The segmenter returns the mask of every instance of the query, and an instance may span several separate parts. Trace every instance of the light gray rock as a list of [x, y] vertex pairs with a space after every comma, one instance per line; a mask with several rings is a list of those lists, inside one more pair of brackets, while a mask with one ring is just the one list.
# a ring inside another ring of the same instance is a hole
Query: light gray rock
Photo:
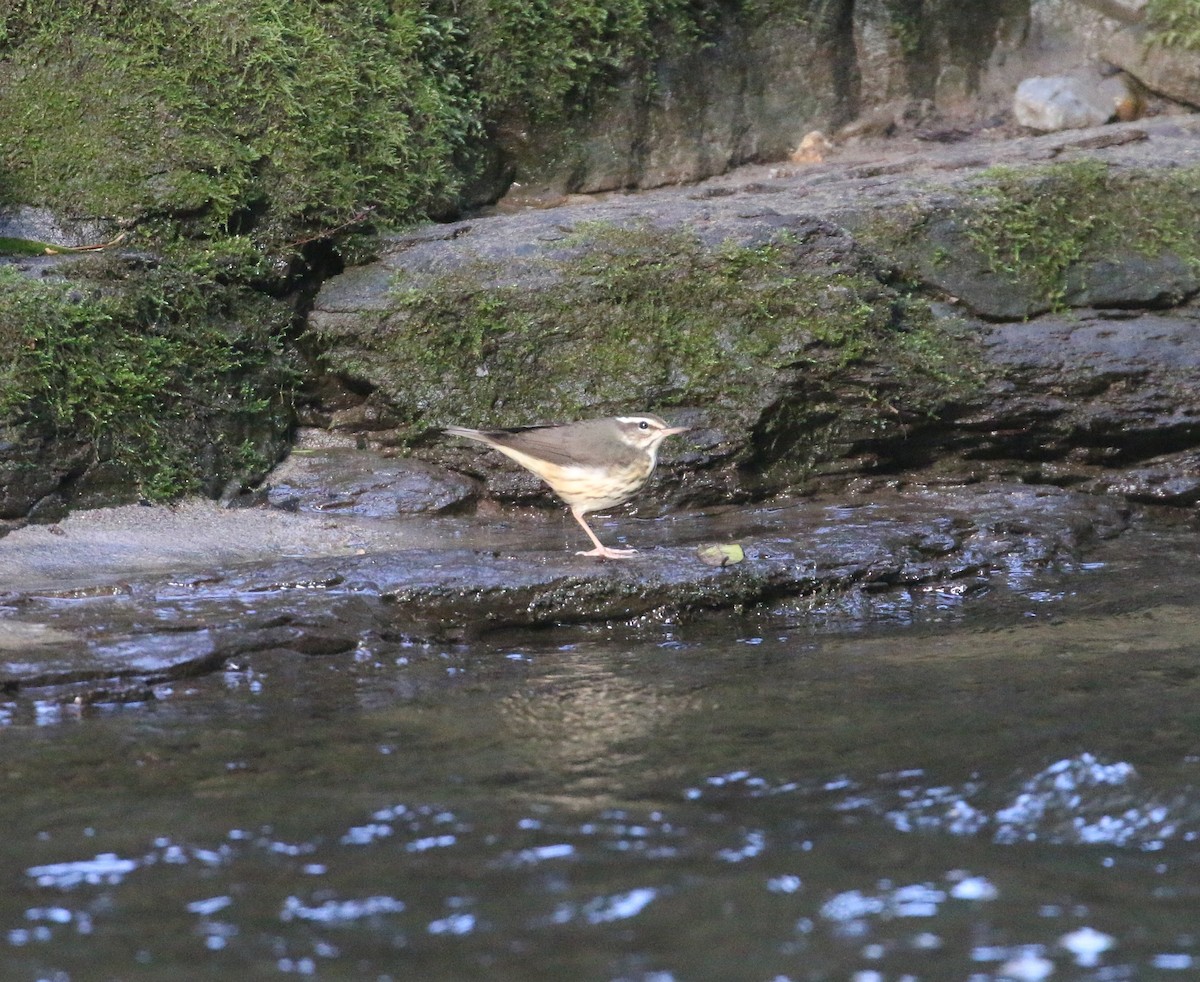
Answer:
[[8, 238], [28, 240], [69, 248], [98, 243], [113, 236], [112, 229], [97, 221], [85, 220], [70, 220], [45, 208], [37, 208], [23, 205], [9, 208], [0, 208], [0, 238]]
[[1013, 104], [1014, 115], [1021, 125], [1043, 132], [1085, 128], [1103, 124], [1111, 118], [1114, 111], [1112, 105], [1106, 105], [1100, 94], [1077, 79], [1066, 76], [1045, 77], [1035, 76], [1022, 81], [1016, 91]]
[[1147, 0], [1077, 0], [1077, 2], [1098, 12], [1104, 16], [1126, 24], [1134, 24], [1139, 23], [1144, 19]]
[[1103, 57], [1130, 74], [1149, 90], [1170, 99], [1200, 108], [1200, 52], [1152, 43], [1143, 27], [1130, 27], [1112, 35], [1102, 49]]

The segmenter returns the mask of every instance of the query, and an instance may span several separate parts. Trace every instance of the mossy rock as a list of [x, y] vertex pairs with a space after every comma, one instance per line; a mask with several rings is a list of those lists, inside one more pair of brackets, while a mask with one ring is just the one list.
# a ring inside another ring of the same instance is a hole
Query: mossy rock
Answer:
[[[927, 305], [886, 283], [886, 277], [838, 226], [811, 219], [773, 216], [699, 233], [649, 224], [539, 218], [455, 227], [397, 240], [381, 264], [326, 286], [311, 320], [329, 368], [357, 391], [369, 391], [376, 439], [438, 454], [429, 437], [444, 424], [509, 425], [654, 409], [695, 427], [687, 443], [663, 450], [672, 479], [692, 501], [758, 495], [798, 485], [812, 472], [836, 466], [851, 445], [935, 415], [952, 393], [973, 385], [969, 345], [949, 324], [936, 321]], [[463, 243], [450, 247], [456, 228]]]
[[974, 313], [990, 320], [1017, 320], [1072, 307], [1148, 308], [1173, 306], [1200, 290], [1200, 171], [1197, 167], [1117, 169], [1099, 160], [1081, 160], [1045, 165], [991, 168], [929, 209], [890, 214], [886, 222], [871, 218], [851, 224], [861, 241], [889, 255], [905, 275], [959, 299]]
[[466, 90], [454, 23], [416, 6], [375, 1], [352, 4], [305, 4], [282, 0], [256, 0], [235, 6], [213, 3], [178, 4], [167, 0], [66, 0], [53, 4], [22, 4], [0, 15], [0, 138], [6, 149], [0, 204], [44, 205], [63, 215], [120, 216], [128, 221], [170, 223], [204, 235], [253, 231], [260, 241], [276, 244], [328, 229], [372, 208], [396, 219], [427, 214], [452, 204], [462, 177], [457, 160], [479, 128], [477, 96]]
[[0, 520], [55, 519], [68, 509], [134, 500], [167, 500], [189, 491], [218, 495], [227, 484], [255, 481], [285, 452], [292, 416], [292, 392], [298, 376], [282, 344], [292, 316], [290, 304], [257, 291], [228, 270], [249, 268], [246, 254], [185, 249], [165, 258], [103, 255], [60, 261], [36, 279], [9, 265], [0, 271]]

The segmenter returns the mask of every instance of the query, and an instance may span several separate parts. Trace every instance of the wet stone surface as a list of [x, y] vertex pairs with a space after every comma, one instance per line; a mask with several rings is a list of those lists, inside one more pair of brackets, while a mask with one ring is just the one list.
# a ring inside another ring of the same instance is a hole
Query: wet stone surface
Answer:
[[436, 513], [455, 509], [477, 498], [480, 484], [464, 475], [411, 458], [381, 458], [377, 452], [358, 448], [354, 439], [313, 429], [299, 430], [297, 445], [286, 460], [272, 472], [265, 496], [272, 507], [290, 510], [385, 519], [399, 514]]
[[[1194, 928], [1198, 787], [1195, 531], [1187, 517], [1132, 515], [1120, 498], [997, 482], [645, 515], [629, 510], [593, 520], [602, 540], [642, 550], [631, 561], [602, 562], [574, 555], [586, 542], [564, 509], [479, 507], [479, 514], [409, 514], [377, 492], [384, 462], [291, 472], [292, 507], [221, 508], [209, 502], [79, 513], [59, 526], [22, 528], [0, 543], [0, 827], [0, 977], [7, 979], [291, 978], [560, 980], [917, 979], [928, 982], [1185, 978], [1200, 962]], [[738, 544], [746, 559], [724, 568], [703, 563], [696, 550], [707, 543]]]
[[[489, 633], [572, 624], [660, 624], [749, 609], [801, 611], [833, 597], [882, 595], [894, 590], [951, 589], [962, 592], [985, 587], [993, 577], [1077, 563], [1091, 545], [1124, 529], [1128, 516], [1114, 499], [1019, 486], [980, 485], [963, 488], [873, 493], [869, 503], [850, 505], [815, 501], [680, 514], [652, 521], [619, 517], [595, 521], [602, 538], [643, 550], [631, 561], [603, 562], [575, 555], [577, 533], [563, 513], [530, 509], [489, 517], [396, 518], [389, 522], [261, 510], [224, 510], [198, 503], [175, 511], [135, 508], [83, 514], [60, 527], [28, 527], [8, 538], [0, 562], [0, 683], [10, 692], [30, 687], [154, 682], [212, 672], [256, 652], [277, 651], [313, 656], [350, 655], [379, 639], [446, 640], [478, 638]], [[722, 568], [704, 564], [695, 553], [700, 544], [716, 541], [740, 544], [746, 561]], [[125, 548], [115, 559], [108, 548], [119, 539]]]
[[[31, 687], [1, 698], [0, 976], [7, 980], [292, 978], [640, 982], [741, 979], [960, 982], [1184, 980], [1200, 966], [1195, 873], [1200, 827], [1195, 529], [1138, 518], [1122, 535], [1082, 543], [1089, 525], [1061, 510], [1058, 543], [1081, 542], [1087, 561], [1047, 561], [1046, 522], [1034, 498], [1011, 493], [1008, 526], [974, 534], [963, 521], [925, 540], [928, 552], [961, 550], [976, 534], [1010, 550], [994, 574], [883, 589], [830, 591], [801, 610], [785, 600], [709, 615], [497, 631], [462, 641], [417, 640], [379, 629], [331, 658], [285, 646], [247, 650], [215, 672], [146, 685], [111, 683], [92, 701], [63, 703], [60, 689]], [[272, 617], [271, 596], [291, 597], [293, 620], [273, 627], [330, 637], [334, 616], [385, 622], [363, 598], [299, 579], [254, 592], [252, 562], [224, 590], [248, 619]], [[871, 511], [807, 503], [758, 514], [742, 541], [777, 542], [840, 524], [870, 541]], [[563, 546], [564, 533], [534, 533], [547, 514], [508, 516], [476, 563]], [[121, 596], [79, 589], [73, 598], [30, 589], [26, 601], [72, 607], [75, 631]], [[888, 500], [879, 507], [897, 533], [902, 506], [962, 515], [955, 492]], [[215, 625], [181, 584], [161, 588], [164, 623], [186, 616]], [[639, 544], [656, 554], [658, 537], [682, 540], [687, 523], [637, 523]], [[127, 580], [126, 600], [150, 590]], [[30, 624], [19, 605], [5, 623]]]

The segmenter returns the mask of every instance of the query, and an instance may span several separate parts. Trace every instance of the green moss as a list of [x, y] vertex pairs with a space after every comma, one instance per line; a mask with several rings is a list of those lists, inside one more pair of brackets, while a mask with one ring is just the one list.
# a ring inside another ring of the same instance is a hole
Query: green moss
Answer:
[[910, 59], [920, 54], [923, 42], [923, 18], [919, 10], [913, 11], [907, 4], [896, 8], [888, 8], [890, 20], [887, 26], [905, 58]]
[[1195, 51], [1200, 50], [1200, 6], [1193, 0], [1147, 0], [1145, 16], [1151, 42], [1170, 47], [1177, 47]]
[[1097, 242], [1102, 247], [1124, 244], [1150, 256], [1169, 250], [1194, 267], [1200, 268], [1200, 166], [1158, 171], [1145, 171], [1109, 181], [1115, 197], [1121, 203], [1116, 214], [1118, 225], [1108, 225], [1106, 238]]
[[145, 270], [102, 256], [73, 261], [72, 280], [30, 278], [0, 267], [0, 416], [12, 425], [30, 429], [43, 438], [90, 442], [95, 463], [107, 463], [114, 472], [127, 474], [145, 496], [156, 500], [195, 490], [214, 491], [229, 477], [263, 471], [289, 423], [291, 377], [281, 356], [281, 335], [287, 324], [287, 309], [226, 276], [231, 264], [244, 269], [246, 256], [233, 249], [175, 255]]
[[984, 256], [990, 269], [1028, 287], [1034, 295], [1043, 297], [1054, 307], [1060, 307], [1066, 290], [1066, 273], [1083, 255], [1101, 223], [1109, 219], [1103, 206], [1106, 184], [1106, 165], [1101, 162], [1088, 161], [1027, 170], [1003, 167], [992, 168], [983, 175], [987, 183], [976, 192], [981, 207], [969, 218], [968, 237]]
[[0, 119], [4, 120], [0, 154], [0, 201], [44, 204], [75, 214], [133, 217], [158, 214], [188, 215], [206, 235], [255, 227], [262, 238], [279, 240], [304, 229], [333, 226], [368, 208], [399, 219], [435, 210], [453, 198], [458, 183], [455, 157], [479, 126], [477, 103], [464, 78], [455, 23], [429, 13], [422, 4], [368, 0], [354, 4], [256, 0], [232, 5], [221, 0], [65, 0], [51, 4], [17, 0], [0, 20]]
[[[428, 425], [464, 421], [509, 426], [537, 418], [567, 418], [640, 407], [703, 406], [711, 418], [755, 419], [770, 402], [783, 399], [809, 420], [836, 418], [860, 410], [889, 424], [895, 419], [888, 402], [901, 394], [912, 413], [934, 412], [952, 386], [967, 380], [955, 342], [936, 326], [923, 303], [895, 295], [870, 276], [850, 271], [812, 273], [795, 261], [799, 250], [786, 234], [756, 245], [727, 244], [714, 250], [685, 232], [593, 225], [579, 228], [547, 270], [547, 281], [537, 290], [506, 285], [502, 268], [481, 264], [413, 285], [397, 280], [394, 312], [360, 336], [369, 348], [350, 361], [340, 347], [335, 368], [381, 387], [416, 436]], [[796, 392], [783, 380], [800, 379]]]
[[646, 59], [659, 50], [655, 30], [670, 21], [687, 30], [689, 4], [683, 0], [573, 0], [563, 3], [553, 0], [465, 0], [460, 9], [479, 67], [480, 89], [492, 111], [520, 108], [534, 118], [556, 117], [585, 101], [619, 70]]
[[666, 53], [702, 44], [719, 19], [740, 9], [751, 21], [769, 16], [753, 2], [674, 0], [368, 0], [352, 3], [311, 3], [306, 0], [192, 0], [15, 0], [0, 10], [0, 203], [45, 204], [59, 213], [144, 220], [162, 215], [201, 235], [248, 232], [277, 247], [367, 214], [398, 223], [452, 209], [463, 182], [473, 179], [486, 129], [516, 114], [530, 120], [558, 119], [576, 112], [622, 77], [646, 71]]
[[53, 251], [54, 247], [46, 243], [33, 240], [0, 236], [0, 255], [15, 256], [33, 256], [44, 255]]
[[1030, 168], [991, 168], [984, 176], [987, 182], [975, 193], [977, 207], [967, 217], [968, 240], [982, 253], [990, 269], [1025, 287], [1055, 308], [1061, 308], [1070, 284], [1070, 274], [1079, 264], [1121, 251], [1133, 251], [1153, 257], [1169, 250], [1193, 266], [1200, 263], [1200, 169], [1142, 170], [1135, 173], [1114, 172], [1101, 161], [1082, 161]]
[[724, 20], [733, 19], [746, 31], [768, 23], [778, 28], [798, 29], [827, 5], [812, 0], [557, 0], [458, 0], [452, 7], [461, 24], [475, 70], [473, 75], [489, 124], [516, 112], [534, 123], [563, 120], [584, 110], [618, 81], [642, 74], [652, 81], [654, 65], [665, 57], [694, 52], [713, 42]]

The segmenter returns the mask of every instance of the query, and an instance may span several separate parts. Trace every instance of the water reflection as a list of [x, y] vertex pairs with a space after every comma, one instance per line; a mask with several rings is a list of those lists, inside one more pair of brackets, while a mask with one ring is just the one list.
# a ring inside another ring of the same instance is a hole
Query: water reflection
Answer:
[[646, 979], [935, 980], [1190, 978], [1200, 961], [1195, 865], [1200, 856], [1200, 714], [1197, 693], [1198, 582], [1189, 535], [1159, 533], [1109, 544], [1100, 566], [1065, 577], [1030, 577], [974, 606], [967, 594], [941, 590], [859, 598], [880, 616], [842, 633], [835, 604], [807, 622], [794, 611], [634, 630], [579, 628], [447, 646], [372, 635], [340, 655], [256, 650], [222, 673], [156, 687], [149, 699], [79, 707], [14, 698], [3, 708], [5, 757], [0, 773], [0, 978], [62, 978]]
[[510, 692], [499, 704], [505, 739], [517, 750], [526, 766], [554, 775], [557, 794], [605, 805], [621, 799], [621, 775], [648, 766], [656, 733], [671, 728], [675, 719], [693, 708], [688, 692], [669, 686], [646, 686], [646, 679], [629, 667], [639, 654], [589, 642], [537, 657], [550, 662], [527, 684]]

